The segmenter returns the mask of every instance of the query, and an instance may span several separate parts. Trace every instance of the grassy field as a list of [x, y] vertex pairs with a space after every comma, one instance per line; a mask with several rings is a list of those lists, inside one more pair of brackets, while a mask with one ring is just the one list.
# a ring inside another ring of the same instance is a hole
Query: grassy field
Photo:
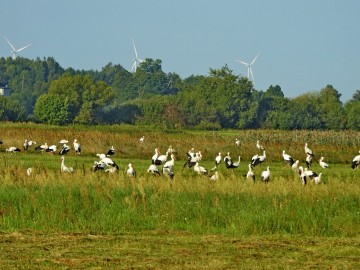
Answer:
[[[162, 131], [141, 127], [124, 126], [84, 127], [50, 127], [41, 125], [1, 123], [0, 126], [4, 143], [0, 148], [0, 232], [0, 264], [3, 269], [62, 269], [66, 268], [85, 269], [161, 269], [358, 269], [360, 253], [360, 172], [350, 168], [351, 159], [360, 152], [359, 132], [301, 131], [218, 131], [214, 132], [186, 131]], [[66, 156], [66, 165], [74, 167], [74, 174], [60, 173], [60, 156], [38, 153], [32, 149], [13, 155], [4, 150], [11, 146], [21, 147], [25, 139], [37, 141], [37, 145], [44, 143], [55, 144], [65, 138], [71, 141], [76, 138], [82, 144], [82, 155], [76, 156], [71, 150]], [[240, 168], [228, 171], [222, 163], [218, 169], [221, 179], [211, 182], [207, 176], [199, 176], [191, 169], [183, 167], [187, 151], [192, 147], [203, 153], [202, 165], [209, 169], [214, 166], [214, 158], [218, 152], [230, 152], [233, 158], [241, 156]], [[304, 165], [304, 142], [308, 142], [315, 154], [312, 170], [323, 173], [323, 182], [318, 185], [311, 182], [304, 187], [297, 174], [283, 163], [281, 153], [285, 150]], [[165, 152], [170, 144], [177, 150], [173, 181], [164, 176], [154, 177], [146, 172], [155, 148]], [[97, 153], [104, 153], [113, 144], [117, 152], [113, 158], [121, 168], [115, 175], [91, 171]], [[259, 152], [255, 147], [256, 140], [260, 140], [268, 153], [265, 163], [254, 168], [257, 179], [255, 183], [245, 177], [251, 157]], [[265, 185], [260, 179], [260, 173], [270, 165], [271, 175], [269, 184]], [[137, 178], [130, 178], [124, 173], [129, 162], [133, 163], [137, 171]], [[322, 169], [317, 162], [322, 155], [330, 165], [330, 169]], [[235, 147], [235, 138], [241, 139], [241, 147]], [[28, 167], [33, 167], [33, 173], [29, 176], [25, 173]], [[138, 139], [145, 135], [145, 142], [141, 145]]]

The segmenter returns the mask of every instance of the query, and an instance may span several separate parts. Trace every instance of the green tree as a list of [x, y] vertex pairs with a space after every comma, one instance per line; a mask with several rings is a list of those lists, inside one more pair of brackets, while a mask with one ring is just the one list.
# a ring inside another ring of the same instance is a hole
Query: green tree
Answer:
[[70, 123], [71, 119], [69, 117], [68, 102], [68, 98], [57, 94], [53, 94], [44, 94], [38, 98], [35, 106], [34, 113], [35, 117], [41, 122], [49, 124], [58, 125], [62, 125]]

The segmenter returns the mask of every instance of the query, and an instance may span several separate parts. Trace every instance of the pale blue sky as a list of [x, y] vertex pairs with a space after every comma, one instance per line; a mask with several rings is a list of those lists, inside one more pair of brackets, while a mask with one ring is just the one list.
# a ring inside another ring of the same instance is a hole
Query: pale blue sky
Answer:
[[[350, 99], [356, 90], [360, 88], [360, 0], [303, 0], [299, 1], [283, 0], [225, 0], [221, 1], [203, 0], [65, 0], [0, 0], [0, 34], [7, 37], [17, 49], [31, 42], [31, 46], [18, 54], [31, 59], [52, 56], [64, 68], [99, 70], [108, 63], [119, 64], [130, 71], [134, 55], [130, 38], [134, 38], [140, 58], [162, 59], [162, 67], [165, 72], [174, 72], [185, 78], [191, 75], [207, 75], [210, 68], [221, 68], [226, 64], [237, 74], [247, 75], [246, 67], [234, 60], [251, 61], [260, 50], [261, 52], [253, 67], [256, 89], [265, 90], [271, 85], [280, 85], [286, 97], [295, 97], [307, 92], [317, 91], [331, 83], [342, 95], [343, 102]], [[0, 42], [0, 56], [6, 57], [10, 55], [10, 47], [2, 36]]]

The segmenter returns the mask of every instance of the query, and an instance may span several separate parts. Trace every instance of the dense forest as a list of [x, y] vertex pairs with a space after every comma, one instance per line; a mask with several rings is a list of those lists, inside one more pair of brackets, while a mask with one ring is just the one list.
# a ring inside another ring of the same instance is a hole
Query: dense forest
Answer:
[[0, 121], [27, 121], [57, 125], [80, 124], [90, 125], [99, 124], [118, 124], [122, 123], [152, 125], [164, 128], [191, 128], [215, 130], [221, 128], [244, 129], [274, 129], [291, 130], [295, 129], [322, 130], [328, 129], [337, 130], [351, 129], [360, 131], [360, 90], [356, 90], [351, 99], [344, 104], [340, 101], [341, 94], [331, 84], [318, 91], [306, 93], [292, 99], [285, 97], [279, 85], [271, 85], [265, 90], [257, 90], [246, 77], [234, 75], [227, 65], [218, 69], [210, 69], [207, 76], [193, 75], [187, 78], [181, 78], [177, 73], [163, 73], [161, 60], [147, 59], [141, 63], [134, 73], [129, 72], [120, 65], [109, 63], [100, 70], [84, 70], [64, 69], [52, 57], [32, 60], [20, 57], [14, 58], [0, 58], [0, 86], [8, 86], [11, 90], [10, 96], [0, 96]]

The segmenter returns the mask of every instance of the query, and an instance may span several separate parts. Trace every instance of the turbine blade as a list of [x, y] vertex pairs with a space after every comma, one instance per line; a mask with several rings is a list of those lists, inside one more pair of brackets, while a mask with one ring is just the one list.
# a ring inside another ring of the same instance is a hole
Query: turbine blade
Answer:
[[251, 74], [253, 85], [255, 85], [254, 77], [253, 74], [251, 66], [249, 69]]
[[259, 55], [260, 54], [260, 50], [254, 59], [251, 63], [250, 65], [254, 64], [254, 63]]
[[7, 36], [4, 36], [5, 40], [6, 40], [13, 50], [14, 51], [16, 51], [15, 47], [14, 47], [6, 37]]
[[134, 49], [135, 54], [135, 58], [138, 58], [137, 51], [135, 46], [134, 39], [132, 39], [132, 41]]
[[19, 52], [30, 46], [32, 44], [29, 44], [25, 46], [15, 51], [18, 52]]
[[236, 60], [236, 61], [241, 63], [247, 66], [248, 66], [248, 63], [238, 60]]

